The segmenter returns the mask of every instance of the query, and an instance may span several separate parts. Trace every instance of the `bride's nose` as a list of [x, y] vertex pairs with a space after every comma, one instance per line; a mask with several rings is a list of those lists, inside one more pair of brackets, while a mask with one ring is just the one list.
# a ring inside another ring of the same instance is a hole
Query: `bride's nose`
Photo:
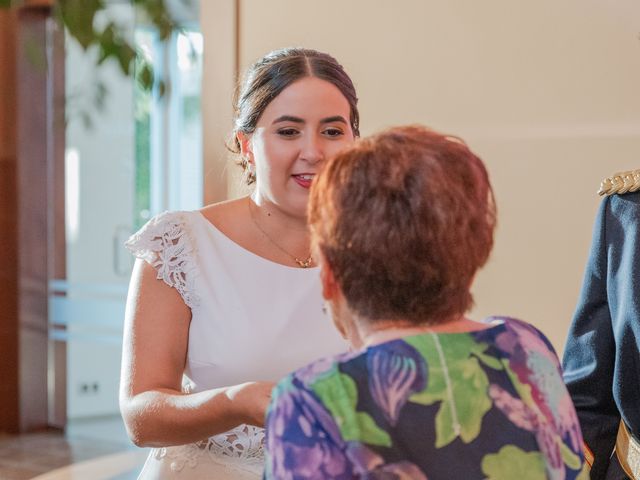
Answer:
[[320, 141], [316, 135], [312, 135], [306, 138], [300, 152], [300, 158], [310, 164], [315, 164], [319, 162], [324, 159], [324, 153], [321, 147]]

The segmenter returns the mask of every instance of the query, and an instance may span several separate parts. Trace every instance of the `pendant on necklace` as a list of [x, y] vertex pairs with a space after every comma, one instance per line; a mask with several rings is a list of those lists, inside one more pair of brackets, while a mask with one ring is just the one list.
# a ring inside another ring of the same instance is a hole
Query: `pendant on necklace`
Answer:
[[296, 258], [295, 257], [295, 262], [302, 268], [309, 268], [312, 266], [313, 260], [311, 254], [307, 259], [303, 260]]

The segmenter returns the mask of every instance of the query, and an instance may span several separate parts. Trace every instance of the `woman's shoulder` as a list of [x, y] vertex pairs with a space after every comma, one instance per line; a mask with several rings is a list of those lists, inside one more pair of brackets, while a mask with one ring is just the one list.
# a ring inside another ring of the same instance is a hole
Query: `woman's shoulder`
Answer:
[[143, 260], [152, 266], [157, 272], [157, 278], [162, 280], [168, 285], [177, 289], [188, 307], [195, 307], [199, 302], [199, 298], [194, 289], [194, 282], [197, 270], [196, 266], [197, 248], [191, 232], [194, 216], [199, 213], [190, 211], [165, 211], [153, 217], [125, 242], [125, 247], [137, 258]]
[[243, 204], [246, 200], [241, 198], [208, 205], [198, 210], [165, 211], [154, 216], [125, 242], [125, 246], [135, 255], [140, 258], [144, 258], [152, 252], [164, 249], [168, 245], [188, 242], [192, 244], [196, 242], [197, 233], [207, 222], [223, 233], [227, 234], [229, 230], [233, 228], [241, 214]]
[[531, 323], [516, 318], [505, 316], [495, 316], [485, 319], [485, 323], [494, 324], [498, 325], [502, 324], [506, 332], [502, 334], [511, 337], [511, 341], [516, 343], [526, 350], [535, 347], [538, 349], [543, 348], [548, 350], [556, 356], [556, 352], [551, 342], [544, 332]]
[[317, 382], [324, 381], [331, 381], [331, 379], [339, 377], [341, 373], [341, 366], [362, 355], [364, 352], [348, 352], [320, 358], [292, 372], [287, 378], [283, 379], [282, 384], [292, 384], [305, 389], [312, 389]]
[[[274, 389], [268, 415], [273, 422], [276, 417], [290, 417], [294, 410], [307, 412], [319, 417], [315, 419], [321, 422], [322, 426], [329, 431], [337, 431], [338, 427], [332, 417], [332, 412], [339, 411], [344, 415], [350, 416], [349, 412], [344, 409], [346, 399], [355, 400], [357, 393], [357, 388], [353, 379], [342, 371], [345, 364], [352, 359], [361, 355], [361, 353], [344, 353], [319, 359], [291, 373], [280, 380]], [[341, 404], [343, 409], [336, 405]]]
[[225, 233], [232, 229], [246, 217], [248, 218], [249, 213], [247, 203], [247, 197], [240, 197], [242, 198], [233, 199], [208, 205], [202, 208], [198, 211], [204, 218], [219, 230]]
[[169, 244], [174, 244], [179, 243], [179, 239], [184, 237], [190, 223], [190, 216], [195, 212], [181, 211], [165, 211], [152, 217], [136, 232], [125, 242], [125, 245], [136, 257], [146, 259], [151, 252], [157, 252], [164, 249]]

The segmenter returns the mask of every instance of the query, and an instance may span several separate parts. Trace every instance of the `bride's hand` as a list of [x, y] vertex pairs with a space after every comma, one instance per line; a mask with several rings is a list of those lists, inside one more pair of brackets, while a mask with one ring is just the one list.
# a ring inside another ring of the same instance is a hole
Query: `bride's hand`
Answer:
[[227, 396], [231, 400], [233, 409], [241, 420], [242, 423], [263, 427], [267, 408], [271, 399], [271, 392], [276, 383], [271, 382], [248, 382], [227, 388]]

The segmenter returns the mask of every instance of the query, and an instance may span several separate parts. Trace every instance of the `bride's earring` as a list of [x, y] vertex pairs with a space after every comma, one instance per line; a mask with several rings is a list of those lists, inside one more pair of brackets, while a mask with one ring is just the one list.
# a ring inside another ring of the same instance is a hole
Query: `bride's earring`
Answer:
[[256, 177], [255, 166], [252, 162], [249, 161], [249, 157], [248, 156], [243, 159], [243, 161], [245, 168], [248, 183], [251, 184], [255, 182], [256, 181]]

